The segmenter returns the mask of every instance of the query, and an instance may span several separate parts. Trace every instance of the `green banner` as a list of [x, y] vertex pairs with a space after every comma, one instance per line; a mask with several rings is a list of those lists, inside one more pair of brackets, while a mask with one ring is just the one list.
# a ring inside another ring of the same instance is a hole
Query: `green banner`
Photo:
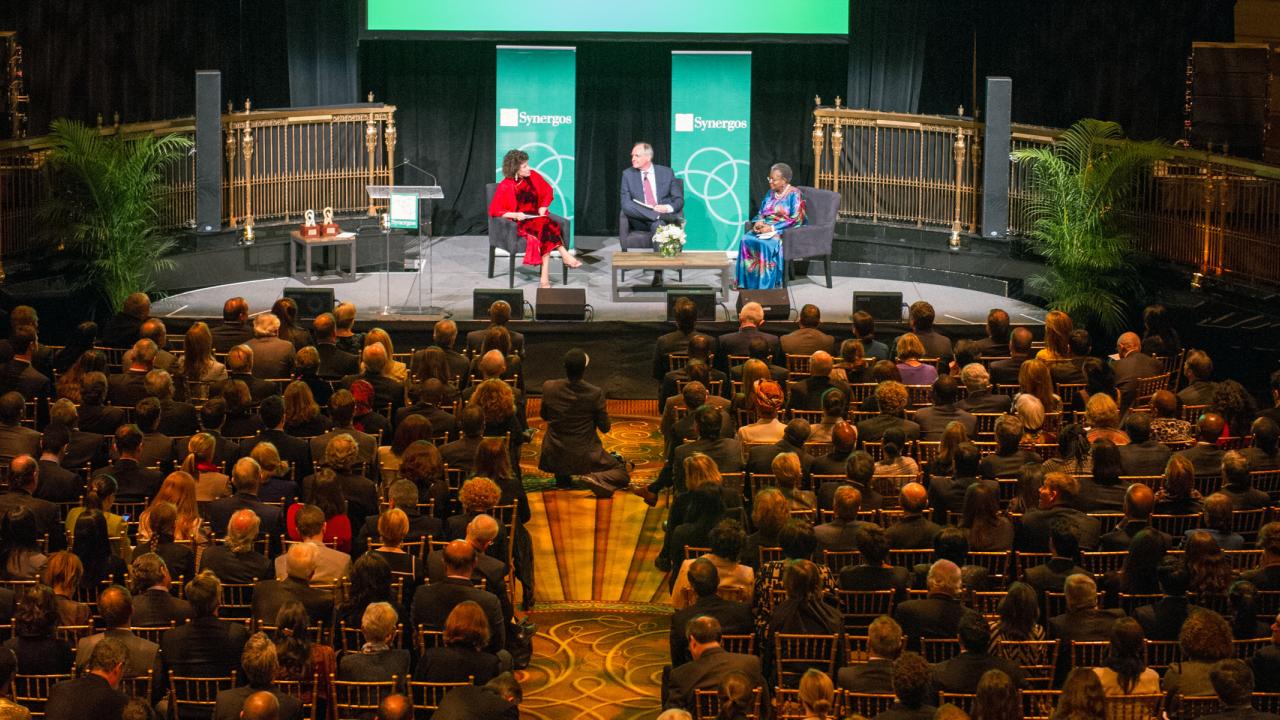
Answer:
[[672, 167], [677, 177], [684, 179], [684, 212], [688, 237], [687, 250], [727, 250], [736, 248], [745, 222], [753, 216], [754, 210], [749, 204], [750, 140], [751, 54], [747, 52], [672, 52]]
[[[509, 150], [517, 148], [528, 152], [530, 166], [550, 184], [554, 191], [554, 199], [550, 211], [572, 220], [574, 215], [576, 60], [575, 48], [568, 47], [534, 47], [498, 46], [496, 69], [496, 178], [501, 181], [501, 161]], [[572, 222], [571, 235], [566, 241], [572, 247]]]

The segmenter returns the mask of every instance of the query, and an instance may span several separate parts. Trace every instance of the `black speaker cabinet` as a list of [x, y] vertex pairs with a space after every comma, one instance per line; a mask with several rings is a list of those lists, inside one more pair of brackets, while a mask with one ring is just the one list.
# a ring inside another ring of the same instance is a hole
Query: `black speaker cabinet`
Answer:
[[891, 322], [898, 323], [903, 321], [902, 302], [902, 292], [865, 291], [853, 291], [853, 312], [864, 311], [870, 314], [876, 322]]
[[585, 319], [586, 303], [586, 290], [582, 288], [538, 288], [535, 303], [535, 317], [539, 320], [572, 320], [579, 321]]
[[196, 232], [209, 233], [221, 230], [222, 206], [222, 165], [221, 86], [219, 71], [204, 70], [196, 72], [195, 127], [195, 170]]
[[506, 301], [511, 308], [511, 320], [524, 320], [524, 294], [522, 289], [482, 289], [478, 288], [473, 290], [473, 319], [488, 319], [490, 305], [498, 301]]
[[333, 288], [302, 288], [286, 287], [283, 292], [284, 297], [294, 300], [298, 307], [298, 316], [300, 320], [311, 320], [319, 315], [333, 310], [335, 303], [335, 296]]
[[669, 321], [675, 321], [674, 306], [677, 300], [682, 297], [687, 297], [694, 302], [697, 310], [697, 321], [714, 322], [716, 318], [717, 297], [718, 291], [711, 288], [680, 288], [678, 289], [667, 289], [666, 296], [667, 314], [665, 318]]
[[749, 302], [757, 302], [763, 307], [765, 320], [788, 320], [790, 316], [790, 300], [788, 292], [784, 289], [762, 289], [760, 290], [740, 290], [736, 303], [736, 309], [740, 313], [743, 306]]
[[983, 144], [983, 192], [982, 235], [987, 238], [1006, 238], [1009, 226], [1008, 186], [1009, 182], [1008, 159], [1011, 147], [1011, 79], [1007, 77], [987, 77], [985, 129]]

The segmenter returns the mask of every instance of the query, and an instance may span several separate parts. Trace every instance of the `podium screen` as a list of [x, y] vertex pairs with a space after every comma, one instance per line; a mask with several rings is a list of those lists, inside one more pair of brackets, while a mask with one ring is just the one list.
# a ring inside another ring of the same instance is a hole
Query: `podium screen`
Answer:
[[443, 33], [467, 36], [527, 37], [534, 36], [663, 36], [707, 40], [706, 36], [751, 37], [771, 36], [798, 39], [845, 40], [849, 29], [849, 0], [793, 0], [781, 4], [774, 0], [651, 0], [638, 4], [584, 0], [544, 0], [532, 4], [524, 0], [485, 0], [481, 2], [458, 2], [454, 0], [366, 0], [365, 34], [392, 36], [405, 33]]

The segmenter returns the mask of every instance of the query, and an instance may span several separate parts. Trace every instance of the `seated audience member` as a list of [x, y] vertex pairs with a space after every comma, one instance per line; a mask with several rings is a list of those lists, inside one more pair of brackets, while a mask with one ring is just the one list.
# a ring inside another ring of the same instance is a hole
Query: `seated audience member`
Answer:
[[403, 511], [397, 508], [391, 508], [378, 515], [378, 526], [380, 545], [370, 551], [381, 555], [388, 563], [394, 576], [402, 579], [407, 589], [416, 588], [424, 579], [424, 569], [419, 562], [419, 557], [401, 547], [409, 528], [408, 518]]
[[[1253, 438], [1253, 445], [1241, 451], [1248, 461], [1251, 471], [1273, 470], [1280, 469], [1280, 428], [1271, 418], [1264, 416], [1256, 419], [1251, 426], [1250, 433]], [[41, 483], [45, 482], [42, 464], [42, 472]]]
[[172, 579], [163, 559], [151, 552], [135, 557], [130, 569], [130, 588], [133, 594], [133, 613], [132, 624], [136, 627], [155, 627], [181, 624], [194, 617], [194, 609], [188, 601], [174, 596], [170, 591]]
[[1099, 537], [1099, 547], [1102, 552], [1114, 552], [1127, 550], [1138, 533], [1147, 530], [1160, 537], [1167, 547], [1172, 547], [1172, 539], [1166, 534], [1151, 527], [1150, 520], [1155, 504], [1155, 495], [1147, 485], [1140, 483], [1132, 483], [1126, 489], [1122, 509], [1125, 516], [1117, 528]]
[[897, 368], [905, 385], [921, 386], [930, 385], [937, 379], [938, 373], [935, 365], [921, 361], [925, 356], [925, 349], [919, 336], [914, 333], [908, 332], [898, 337], [895, 343], [895, 353], [897, 360]]
[[815, 511], [817, 507], [814, 492], [800, 488], [803, 472], [800, 456], [792, 452], [783, 452], [774, 456], [771, 467], [776, 485], [788, 500], [792, 511]]
[[1201, 495], [1195, 488], [1195, 480], [1194, 467], [1188, 459], [1175, 454], [1170, 459], [1165, 470], [1162, 485], [1156, 496], [1155, 513], [1167, 515], [1190, 515], [1199, 514], [1202, 509]]
[[1171, 456], [1168, 446], [1152, 436], [1152, 419], [1150, 413], [1134, 411], [1128, 414], [1124, 422], [1125, 431], [1130, 440], [1129, 444], [1118, 446], [1123, 473], [1127, 476], [1154, 476], [1162, 474]]
[[196, 484], [197, 502], [208, 503], [231, 495], [230, 479], [223, 471], [224, 467], [218, 456], [218, 439], [208, 431], [191, 436], [187, 444], [187, 453], [180, 469], [191, 476]]
[[775, 443], [782, 439], [786, 425], [777, 419], [782, 407], [784, 398], [782, 390], [776, 382], [766, 380], [758, 383], [751, 395], [756, 415], [756, 422], [740, 427], [737, 434], [737, 440], [742, 443], [759, 444]]
[[[409, 525], [404, 541], [420, 541], [427, 537], [444, 538], [444, 526], [439, 519], [431, 515], [423, 513], [419, 506], [418, 488], [411, 480], [399, 479], [391, 483], [387, 491], [389, 507], [401, 510], [406, 516]], [[352, 540], [352, 556], [359, 557], [368, 549], [371, 540], [377, 538], [379, 517], [368, 517], [364, 525]]]
[[[336, 582], [345, 575], [350, 565], [351, 557], [348, 553], [333, 548], [326, 544], [330, 537], [328, 512], [318, 505], [294, 506], [291, 510], [298, 507], [296, 514], [291, 512], [297, 532], [299, 543], [311, 546], [314, 550], [314, 576], [310, 577], [310, 581], [327, 583]], [[287, 553], [275, 558], [275, 578], [284, 579], [287, 575]], [[317, 492], [316, 502], [326, 502], [323, 492]], [[339, 515], [332, 519], [340, 519]]]
[[1246, 580], [1237, 580], [1231, 584], [1226, 594], [1229, 608], [1228, 618], [1231, 623], [1233, 637], [1238, 640], [1250, 640], [1269, 637], [1271, 633], [1268, 624], [1259, 621], [1257, 586]]
[[262, 580], [254, 585], [251, 615], [257, 623], [270, 623], [276, 616], [282, 604], [289, 600], [296, 600], [304, 605], [313, 623], [319, 622], [330, 623], [333, 614], [334, 604], [333, 593], [329, 590], [310, 586], [316, 569], [317, 550], [315, 545], [309, 542], [301, 542], [291, 546], [285, 556], [286, 577], [278, 581], [274, 578]]
[[[725, 413], [715, 407], [703, 406], [692, 412], [698, 436], [697, 440], [674, 446], [671, 453], [672, 479], [676, 492], [681, 494], [688, 488], [685, 476], [685, 464], [689, 457], [699, 453], [711, 459], [720, 472], [740, 472], [745, 468], [743, 446], [739, 440], [733, 437], [723, 437]], [[652, 508], [657, 500], [658, 482], [649, 486], [646, 492], [639, 493]]]
[[953, 693], [975, 693], [983, 675], [989, 670], [998, 670], [1005, 673], [1019, 686], [1025, 685], [1024, 673], [1018, 665], [1005, 658], [989, 652], [991, 632], [986, 620], [978, 613], [969, 610], [961, 617], [957, 629], [962, 650], [960, 654], [935, 666], [933, 674], [933, 684], [939, 691]]
[[389, 680], [394, 677], [405, 678], [410, 675], [410, 652], [405, 649], [392, 649], [391, 644], [400, 631], [396, 610], [389, 603], [377, 602], [369, 605], [364, 611], [361, 628], [365, 642], [359, 652], [344, 653], [339, 662], [337, 678], [342, 680], [365, 682], [380, 682]]
[[1121, 603], [1121, 594], [1160, 594], [1159, 570], [1172, 544], [1171, 539], [1153, 528], [1145, 528], [1137, 532], [1129, 543], [1126, 554], [1119, 569], [1105, 574], [1102, 581], [1105, 588], [1108, 605], [1113, 607]]
[[790, 421], [785, 427], [782, 438], [774, 443], [746, 448], [747, 456], [747, 470], [754, 474], [772, 474], [772, 462], [779, 454], [790, 453], [797, 455], [803, 473], [807, 476], [813, 459], [805, 447], [811, 431], [810, 424], [801, 417]]
[[1187, 617], [1178, 636], [1182, 654], [1180, 661], [1171, 664], [1161, 682], [1161, 688], [1169, 697], [1184, 696], [1201, 696], [1215, 694], [1210, 675], [1215, 663], [1233, 657], [1233, 638], [1229, 624], [1219, 613], [1209, 611], [1193, 611]]
[[1147, 695], [1160, 693], [1159, 676], [1154, 669], [1147, 667], [1145, 659], [1146, 651], [1141, 624], [1130, 618], [1120, 618], [1113, 623], [1108, 656], [1103, 666], [1093, 668], [1107, 695]]
[[1016, 416], [1005, 415], [996, 420], [994, 432], [996, 447], [995, 453], [984, 455], [981, 459], [979, 466], [980, 475], [984, 478], [991, 479], [1017, 477], [1023, 466], [1027, 464], [1038, 464], [1042, 461], [1038, 453], [1022, 448], [1023, 434], [1023, 424]]
[[1217, 412], [1206, 412], [1200, 416], [1196, 426], [1196, 441], [1192, 447], [1178, 452], [1173, 456], [1184, 458], [1190, 462], [1195, 476], [1220, 476], [1225, 453], [1217, 446], [1218, 439], [1222, 437], [1225, 426], [1225, 419]]
[[[59, 617], [59, 624], [64, 626], [73, 625], [91, 625], [92, 611], [86, 603], [75, 601], [73, 597], [82, 586], [81, 582], [84, 571], [82, 562], [73, 552], [61, 551], [50, 556], [44, 571], [42, 581], [52, 589]], [[10, 611], [4, 614], [11, 616], [13, 597], [9, 597], [6, 602]]]
[[217, 692], [213, 715], [214, 720], [241, 720], [241, 710], [250, 696], [262, 692], [268, 692], [274, 697], [278, 705], [278, 720], [303, 720], [303, 706], [298, 698], [274, 689], [274, 682], [279, 670], [279, 665], [276, 647], [265, 633], [257, 632], [245, 642], [240, 664], [246, 685]]
[[1126, 489], [1125, 484], [1121, 479], [1123, 471], [1118, 447], [1108, 439], [1100, 439], [1093, 443], [1091, 476], [1079, 480], [1080, 490], [1077, 496], [1077, 508], [1089, 513], [1117, 513], [1122, 511], [1124, 494]]
[[837, 686], [849, 692], [860, 693], [883, 693], [885, 689], [892, 686], [893, 663], [902, 652], [905, 642], [901, 627], [890, 616], [882, 615], [872, 621], [868, 628], [867, 659], [864, 663], [842, 667], [837, 674]]
[[9, 720], [30, 720], [31, 715], [29, 710], [10, 699], [12, 692], [12, 685], [17, 666], [16, 658], [13, 652], [8, 650], [0, 650], [0, 716]]
[[928, 492], [934, 523], [947, 523], [948, 512], [958, 513], [962, 511], [964, 495], [969, 487], [974, 484], [983, 484], [998, 492], [998, 486], [994, 481], [979, 479], [981, 454], [977, 447], [969, 442], [961, 442], [954, 450], [951, 456], [952, 472], [948, 475], [937, 474], [929, 479]]
[[749, 678], [753, 689], [759, 687], [767, 707], [768, 687], [763, 675], [760, 659], [756, 656], [726, 652], [720, 645], [722, 631], [719, 622], [712, 616], [702, 615], [695, 618], [686, 625], [686, 636], [691, 660], [672, 669], [664, 689], [663, 706], [669, 708], [694, 709], [694, 691], [700, 689], [716, 689], [729, 672], [741, 672]]
[[514, 720], [520, 718], [519, 707], [522, 700], [522, 690], [520, 684], [510, 672], [504, 672], [482, 686], [473, 685], [452, 689], [444, 695], [432, 716], [436, 720], [471, 720], [475, 718], [500, 718]]
[[908, 393], [903, 383], [890, 380], [881, 382], [877, 387], [874, 396], [877, 402], [879, 415], [857, 423], [858, 434], [863, 442], [873, 442], [881, 440], [885, 430], [891, 427], [899, 427], [904, 433], [907, 440], [917, 440], [920, 436], [920, 426], [913, 421], [904, 419], [902, 416], [908, 404]]
[[[811, 525], [805, 520], [791, 519], [785, 524], [778, 537], [782, 558], [764, 563], [757, 574], [753, 597], [753, 608], [758, 618], [768, 618], [774, 609], [776, 589], [785, 589], [785, 570], [796, 561], [811, 559], [816, 551], [816, 539]], [[834, 598], [837, 588], [835, 577], [826, 565], [815, 566], [819, 576], [819, 584], [826, 596]]]
[[439, 682], [463, 682], [484, 683], [497, 676], [501, 670], [499, 656], [484, 650], [489, 644], [488, 623], [483, 611], [475, 602], [465, 601], [455, 606], [446, 619], [443, 638], [444, 645], [425, 650], [419, 658], [413, 679], [418, 681]]
[[938, 560], [933, 563], [927, 574], [928, 598], [918, 600], [909, 600], [897, 605], [894, 610], [894, 618], [901, 626], [913, 647], [919, 647], [920, 638], [948, 638], [955, 637], [960, 620], [967, 608], [959, 600], [963, 589], [961, 571], [956, 564], [948, 560]]
[[1096, 583], [1089, 574], [1077, 573], [1067, 577], [1064, 586], [1066, 613], [1048, 619], [1050, 635], [1060, 640], [1056, 678], [1065, 678], [1071, 663], [1071, 641], [1104, 641], [1110, 639], [1112, 626], [1118, 617], [1124, 617], [1120, 609], [1099, 609]]
[[691, 587], [688, 570], [697, 559], [706, 559], [716, 568], [719, 583], [716, 592], [723, 597], [749, 602], [754, 588], [755, 573], [752, 567], [739, 561], [747, 538], [740, 522], [732, 519], [723, 519], [713, 528], [709, 536], [709, 552], [695, 559], [685, 559], [678, 572], [676, 581], [672, 588], [672, 605], [678, 611], [688, 607], [697, 596]]
[[[196, 616], [187, 623], [165, 633], [161, 637], [160, 652], [163, 671], [173, 675], [188, 677], [226, 677], [239, 668], [243, 649], [249, 635], [244, 623], [220, 620], [217, 616], [221, 595], [221, 583], [212, 573], [203, 572], [186, 584], [185, 594]], [[190, 713], [191, 718], [198, 718], [200, 713]], [[188, 714], [180, 714], [184, 719]]]
[[822, 410], [823, 414], [819, 422], [811, 426], [808, 442], [816, 444], [832, 444], [832, 432], [837, 424], [843, 423], [848, 409], [848, 396], [840, 390], [833, 388], [822, 394]]
[[833, 516], [832, 521], [815, 526], [814, 531], [819, 551], [848, 551], [856, 549], [856, 540], [859, 530], [875, 523], [859, 521], [858, 516], [862, 500], [861, 493], [853, 486], [841, 486], [835, 490], [833, 502]]
[[1078, 667], [1070, 671], [1061, 685], [1062, 691], [1051, 717], [1057, 720], [1084, 720], [1090, 718], [1107, 718], [1106, 695], [1096, 673], [1090, 668]]
[[1271, 644], [1258, 649], [1249, 661], [1257, 682], [1256, 692], [1280, 692], [1280, 614], [1277, 614], [1269, 628]]
[[[772, 644], [771, 640], [777, 633], [794, 634], [842, 635], [844, 627], [842, 615], [826, 598], [826, 592], [822, 586], [819, 566], [806, 559], [796, 559], [788, 564], [783, 573], [783, 585], [787, 597], [773, 607], [766, 629], [767, 646]], [[783, 667], [774, 668], [776, 672], [783, 672], [788, 664], [776, 658]]]
[[1230, 500], [1234, 510], [1251, 510], [1269, 507], [1271, 498], [1267, 493], [1252, 486], [1251, 468], [1247, 459], [1242, 453], [1234, 450], [1228, 452], [1223, 456], [1221, 466], [1222, 486], [1218, 492], [1227, 496]]
[[813, 458], [810, 468], [811, 475], [845, 475], [849, 457], [854, 453], [858, 440], [856, 426], [846, 421], [842, 420], [832, 426], [829, 441], [832, 447], [829, 453]]
[[928, 441], [940, 440], [942, 433], [950, 422], [960, 422], [971, 437], [976, 431], [976, 420], [970, 412], [959, 407], [957, 403], [959, 392], [955, 379], [949, 375], [944, 375], [937, 378], [932, 385], [933, 405], [916, 410], [915, 420], [920, 426], [921, 439]]
[[[275, 627], [272, 636], [277, 652], [278, 665], [276, 680], [307, 680], [313, 677], [327, 677], [336, 673], [336, 659], [333, 647], [315, 642], [309, 628], [309, 619], [301, 603], [292, 600], [283, 604], [274, 621]], [[305, 703], [312, 704], [329, 698], [328, 688], [322, 683], [321, 687], [309, 691], [304, 682], [302, 698]]]
[[965, 492], [959, 527], [965, 531], [969, 549], [976, 552], [988, 552], [1005, 551], [1012, 548], [1015, 532], [1014, 524], [1000, 509], [999, 491], [981, 482], [969, 485]]
[[46, 675], [71, 673], [75, 654], [67, 642], [55, 636], [55, 632], [59, 625], [58, 608], [51, 589], [47, 586], [37, 583], [23, 589], [16, 599], [13, 615], [13, 637], [3, 643], [3, 647], [13, 652], [17, 659], [17, 672], [21, 675]]
[[263, 554], [256, 550], [255, 541], [259, 535], [260, 523], [258, 515], [252, 510], [245, 508], [233, 513], [227, 527], [227, 534], [222, 542], [208, 545], [201, 554], [200, 569], [211, 571], [225, 583], [238, 584], [248, 584], [275, 576], [271, 561]]
[[741, 562], [753, 568], [760, 566], [760, 549], [778, 547], [780, 532], [790, 519], [789, 504], [784, 496], [776, 488], [766, 487], [756, 493], [752, 506], [751, 525], [757, 530], [748, 536], [741, 553]]
[[1221, 491], [1211, 495], [1203, 501], [1202, 521], [1201, 526], [1185, 531], [1185, 538], [1189, 539], [1193, 533], [1204, 533], [1209, 535], [1222, 550], [1240, 550], [1245, 548], [1245, 538], [1233, 530], [1233, 507], [1231, 497]]
[[1250, 581], [1260, 590], [1280, 590], [1280, 522], [1272, 521], [1263, 526], [1259, 532], [1257, 545], [1264, 552], [1257, 567], [1242, 574], [1241, 578]]
[[1200, 716], [1206, 720], [1229, 720], [1247, 718], [1262, 720], [1275, 717], [1274, 714], [1256, 711], [1252, 705], [1252, 695], [1255, 689], [1255, 673], [1246, 662], [1234, 658], [1217, 662], [1210, 671], [1210, 682], [1221, 705], [1219, 712]]
[[1186, 619], [1191, 608], [1187, 594], [1191, 575], [1181, 565], [1163, 564], [1156, 570], [1159, 592], [1165, 596], [1153, 604], [1134, 608], [1133, 617], [1141, 624], [1146, 639], [1167, 641], [1178, 639], [1181, 628]]
[[803, 379], [788, 383], [788, 409], [809, 410], [822, 410], [822, 397], [828, 390], [836, 389], [847, 397], [851, 392], [846, 382], [832, 376], [834, 361], [828, 350], [817, 350], [810, 355], [810, 374]]
[[1008, 412], [1010, 408], [1010, 399], [1008, 395], [1001, 393], [992, 393], [990, 379], [987, 369], [980, 363], [974, 362], [961, 367], [960, 378], [966, 389], [965, 398], [956, 402], [956, 407], [971, 413], [1001, 413]]
[[888, 709], [876, 715], [877, 720], [932, 720], [938, 709], [929, 703], [934, 697], [934, 691], [932, 687], [932, 668], [922, 657], [914, 652], [902, 653], [892, 664], [892, 687], [896, 700]]
[[1092, 550], [1097, 547], [1100, 534], [1100, 524], [1098, 520], [1083, 513], [1075, 507], [1080, 490], [1079, 482], [1069, 474], [1060, 472], [1047, 472], [1044, 477], [1039, 496], [1039, 506], [1035, 509], [1028, 509], [1023, 516], [1017, 547], [1030, 552], [1045, 552], [1049, 550], [1049, 536], [1053, 524], [1060, 519], [1066, 519], [1075, 525], [1081, 549]]
[[285, 523], [288, 539], [296, 541], [311, 537], [307, 532], [316, 529], [309, 526], [305, 529], [299, 525], [303, 509], [308, 506], [318, 508], [323, 519], [320, 529], [320, 542], [335, 546], [339, 552], [347, 553], [351, 548], [352, 527], [359, 512], [359, 522], [363, 522], [365, 517], [363, 507], [357, 508], [356, 502], [348, 502], [344, 481], [350, 480], [350, 487], [361, 496], [360, 506], [376, 507], [376, 501], [366, 497], [371, 489], [374, 498], [377, 492], [370, 480], [359, 476], [343, 475], [328, 467], [322, 467], [315, 475], [304, 480], [304, 497], [308, 498], [308, 504], [296, 503], [286, 511]]
[[1035, 591], [1026, 583], [1015, 581], [1009, 587], [997, 607], [997, 618], [992, 625], [989, 648], [992, 653], [1022, 665], [1045, 664], [1049, 655], [1040, 648], [1015, 645], [1004, 645], [1005, 641], [1015, 642], [1045, 640], [1045, 629], [1039, 621], [1040, 603]]
[[1195, 430], [1192, 423], [1180, 417], [1180, 408], [1177, 396], [1171, 391], [1162, 389], [1157, 391], [1150, 400], [1151, 419], [1150, 424], [1150, 432], [1152, 439], [1165, 444], [1180, 444], [1194, 442]]
[[123, 644], [115, 640], [109, 639], [98, 643], [85, 666], [86, 673], [77, 678], [59, 682], [50, 689], [48, 701], [43, 705], [44, 717], [48, 720], [77, 720], [84, 717], [87, 710], [92, 710], [92, 716], [101, 720], [121, 720], [128, 698], [116, 688], [124, 675], [127, 651]]
[[1129, 444], [1130, 438], [1120, 428], [1120, 410], [1112, 396], [1106, 394], [1098, 393], [1090, 397], [1086, 405], [1085, 424], [1089, 429], [1086, 437], [1091, 444], [1103, 439], [1109, 440], [1117, 446]]
[[149, 552], [160, 556], [165, 562], [171, 573], [181, 580], [195, 576], [195, 553], [192, 549], [190, 541], [183, 543], [176, 542], [175, 537], [177, 518], [177, 509], [172, 503], [162, 502], [152, 506], [150, 514], [150, 539], [144, 544], [139, 544], [133, 551], [138, 554]]
[[1079, 543], [1074, 524], [1062, 518], [1052, 525], [1050, 539], [1050, 549], [1051, 557], [1047, 563], [1025, 569], [1025, 581], [1042, 596], [1048, 591], [1057, 592], [1063, 587], [1068, 576], [1078, 573], [1088, 573], [1085, 569], [1079, 566]]
[[886, 430], [882, 436], [881, 443], [882, 458], [875, 463], [874, 476], [889, 477], [909, 477], [913, 480], [918, 479], [920, 475], [920, 467], [912, 457], [902, 454], [907, 448], [907, 443], [905, 435], [901, 429], [896, 427], [891, 427]]
[[846, 565], [840, 572], [839, 583], [840, 589], [863, 591], [893, 589], [897, 600], [903, 600], [911, 580], [910, 572], [907, 568], [889, 564], [887, 560], [890, 549], [885, 531], [879, 526], [868, 524], [857, 531], [856, 543], [860, 556], [860, 563], [856, 565]]
[[717, 595], [720, 585], [719, 573], [711, 560], [704, 558], [692, 560], [687, 573], [687, 584], [695, 598], [694, 602], [687, 604], [672, 615], [670, 627], [670, 645], [672, 666], [676, 667], [692, 659], [688, 649], [686, 626], [693, 619], [704, 615], [716, 618], [720, 625], [723, 634], [736, 635], [748, 635], [756, 632], [750, 604], [724, 599]]
[[887, 530], [887, 537], [892, 549], [911, 549], [932, 547], [934, 539], [941, 530], [941, 526], [925, 517], [929, 509], [929, 495], [924, 486], [918, 483], [906, 483], [900, 491], [899, 503], [903, 512], [902, 517]]
[[494, 653], [506, 647], [505, 625], [502, 607], [497, 597], [491, 592], [475, 587], [472, 577], [476, 566], [476, 549], [465, 540], [454, 540], [447, 545], [441, 554], [445, 575], [443, 580], [419, 586], [413, 596], [411, 618], [413, 626], [424, 625], [434, 629], [442, 629], [448, 615], [457, 604], [467, 600], [475, 601], [484, 611], [490, 627], [490, 642], [488, 649]]
[[[293, 469], [288, 461], [282, 458], [279, 450], [274, 443], [265, 441], [254, 445], [248, 456], [258, 464], [261, 482], [257, 491], [257, 497], [261, 502], [272, 505], [278, 508], [291, 506], [297, 499], [299, 491], [298, 484], [292, 479]], [[241, 491], [238, 480], [236, 486], [237, 492]]]

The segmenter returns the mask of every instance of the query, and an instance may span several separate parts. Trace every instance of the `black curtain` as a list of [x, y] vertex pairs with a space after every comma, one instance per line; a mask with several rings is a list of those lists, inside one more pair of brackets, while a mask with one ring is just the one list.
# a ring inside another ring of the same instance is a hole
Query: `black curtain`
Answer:
[[845, 107], [891, 112], [916, 113], [919, 106], [927, 43], [928, 28], [932, 25], [928, 6], [933, 3], [894, 0], [858, 0], [850, 3], [850, 32], [847, 87]]
[[289, 98], [291, 106], [298, 107], [347, 104], [359, 101], [357, 86], [358, 75], [357, 48], [361, 0], [286, 0]]

